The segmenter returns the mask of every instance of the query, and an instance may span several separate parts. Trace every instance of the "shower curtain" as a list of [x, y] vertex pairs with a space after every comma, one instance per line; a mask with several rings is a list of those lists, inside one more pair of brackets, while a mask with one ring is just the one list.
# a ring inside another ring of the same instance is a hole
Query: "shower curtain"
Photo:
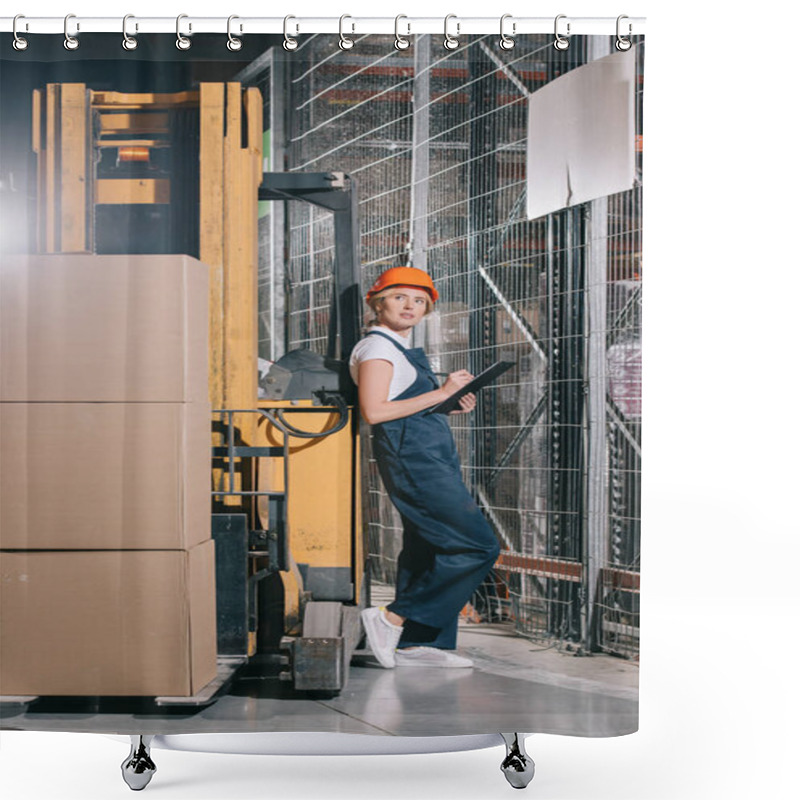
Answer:
[[[122, 50], [119, 33], [77, 34], [78, 48], [57, 36], [31, 36], [25, 50], [2, 38], [0, 174], [3, 229], [0, 305], [0, 546], [3, 567], [0, 684], [5, 728], [131, 734], [299, 732], [438, 737], [514, 730], [588, 736], [627, 735], [638, 725], [641, 402], [641, 243], [643, 36], [617, 50], [614, 36], [523, 36], [463, 35], [449, 48], [439, 36], [338, 35], [295, 34], [226, 36], [148, 34]], [[501, 555], [458, 616], [458, 652], [472, 668], [383, 669], [364, 640], [358, 613], [393, 600], [404, 524], [381, 483], [371, 436], [342, 367], [364, 327], [363, 295], [384, 269], [409, 265], [429, 273], [440, 295], [434, 311], [413, 333], [436, 373], [479, 372], [499, 360], [515, 366], [479, 392], [475, 411], [450, 418], [465, 484], [497, 540]]]

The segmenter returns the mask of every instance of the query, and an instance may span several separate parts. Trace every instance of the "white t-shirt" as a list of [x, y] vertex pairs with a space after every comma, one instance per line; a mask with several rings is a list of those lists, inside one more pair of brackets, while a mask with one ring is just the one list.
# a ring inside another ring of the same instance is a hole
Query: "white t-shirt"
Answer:
[[[378, 359], [390, 362], [394, 368], [389, 390], [388, 400], [393, 400], [412, 385], [418, 376], [415, 368], [401, 351], [393, 344], [382, 336], [374, 335], [362, 338], [355, 346], [352, 351], [349, 363], [351, 375], [357, 385], [359, 365], [365, 361]], [[404, 349], [408, 349], [409, 339], [383, 326], [373, 326], [368, 331], [379, 331], [400, 344]]]

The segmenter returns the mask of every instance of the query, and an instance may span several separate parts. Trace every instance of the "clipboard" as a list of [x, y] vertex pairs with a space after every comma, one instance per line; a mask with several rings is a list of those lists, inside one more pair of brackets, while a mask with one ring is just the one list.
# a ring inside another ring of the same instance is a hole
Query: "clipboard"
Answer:
[[505, 361], [498, 361], [493, 364], [474, 378], [466, 385], [445, 400], [430, 408], [427, 413], [436, 413], [447, 414], [458, 408], [460, 399], [466, 394], [475, 392], [492, 382], [498, 377], [512, 367], [515, 366], [515, 362]]

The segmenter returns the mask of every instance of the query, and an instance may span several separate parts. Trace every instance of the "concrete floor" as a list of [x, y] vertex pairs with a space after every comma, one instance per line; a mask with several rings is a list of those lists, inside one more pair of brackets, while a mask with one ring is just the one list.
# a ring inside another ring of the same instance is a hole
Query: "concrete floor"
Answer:
[[611, 736], [634, 732], [638, 723], [638, 666], [630, 662], [603, 655], [580, 657], [518, 637], [506, 626], [461, 624], [458, 651], [474, 660], [475, 669], [383, 669], [366, 650], [354, 654], [347, 688], [334, 698], [306, 697], [279, 679], [280, 666], [275, 656], [257, 655], [237, 671], [227, 691], [213, 703], [201, 709], [164, 709], [139, 698], [41, 698], [27, 707], [5, 704], [0, 707], [0, 723], [3, 729], [146, 734], [242, 732], [332, 732], [403, 736], [462, 735], [511, 730], [585, 736]]

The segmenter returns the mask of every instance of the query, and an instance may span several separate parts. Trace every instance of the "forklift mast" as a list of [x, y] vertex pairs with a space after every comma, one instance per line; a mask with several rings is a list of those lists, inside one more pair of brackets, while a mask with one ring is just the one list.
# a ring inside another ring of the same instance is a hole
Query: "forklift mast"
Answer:
[[331, 310], [328, 336], [327, 357], [331, 361], [337, 358], [337, 333], [339, 338], [339, 357], [345, 363], [361, 334], [360, 325], [362, 301], [360, 285], [360, 244], [358, 218], [358, 200], [356, 183], [342, 172], [314, 173], [274, 173], [265, 173], [258, 191], [258, 200], [289, 200], [304, 201], [332, 211], [334, 216], [335, 251], [334, 274], [334, 304]]

